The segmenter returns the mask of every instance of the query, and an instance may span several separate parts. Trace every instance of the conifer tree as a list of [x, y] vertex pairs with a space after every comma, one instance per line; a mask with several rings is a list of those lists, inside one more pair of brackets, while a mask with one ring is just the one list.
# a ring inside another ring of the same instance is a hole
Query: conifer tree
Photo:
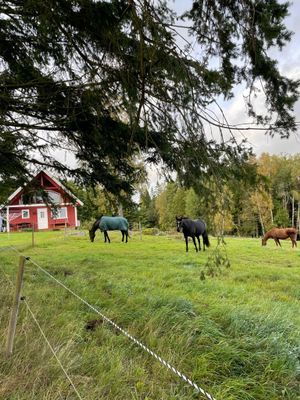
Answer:
[[[85, 185], [101, 184], [112, 193], [130, 193], [141, 171], [136, 163], [137, 157], [147, 163], [161, 164], [169, 171], [177, 171], [179, 182], [200, 190], [206, 180], [217, 176], [224, 179], [231, 175], [242, 176], [249, 152], [244, 145], [233, 140], [212, 139], [207, 133], [206, 125], [215, 126], [221, 130], [231, 128], [209, 115], [206, 108], [220, 96], [230, 100], [235, 84], [245, 83], [249, 90], [248, 106], [250, 114], [260, 123], [267, 124], [270, 133], [287, 137], [295, 128], [293, 106], [298, 96], [298, 83], [282, 76], [275, 61], [269, 55], [270, 48], [275, 46], [281, 49], [291, 37], [283, 23], [288, 11], [288, 4], [277, 1], [221, 1], [197, 0], [184, 16], [190, 27], [191, 41], [196, 40], [200, 55], [197, 59], [191, 56], [190, 48], [180, 47], [178, 40], [177, 16], [169, 9], [164, 1], [130, 0], [95, 1], [91, 0], [7, 0], [0, 4], [0, 179], [2, 183], [24, 183], [32, 174], [33, 166], [51, 168], [74, 177]], [[252, 99], [258, 82], [263, 82], [267, 113], [263, 115], [254, 109]], [[78, 162], [77, 167], [66, 166], [52, 155], [57, 150], [72, 150]], [[212, 60], [220, 60], [217, 66]]]

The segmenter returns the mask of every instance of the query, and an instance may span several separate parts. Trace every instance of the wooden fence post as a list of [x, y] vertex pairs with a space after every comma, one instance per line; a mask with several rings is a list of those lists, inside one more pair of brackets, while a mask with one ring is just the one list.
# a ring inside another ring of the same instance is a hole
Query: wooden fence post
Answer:
[[34, 224], [32, 224], [32, 247], [34, 247]]
[[15, 291], [14, 298], [9, 324], [7, 340], [6, 349], [6, 356], [8, 357], [12, 355], [14, 339], [16, 328], [18, 312], [20, 300], [20, 296], [23, 279], [26, 257], [22, 256], [20, 256], [19, 262], [19, 266], [16, 283], [16, 287]]

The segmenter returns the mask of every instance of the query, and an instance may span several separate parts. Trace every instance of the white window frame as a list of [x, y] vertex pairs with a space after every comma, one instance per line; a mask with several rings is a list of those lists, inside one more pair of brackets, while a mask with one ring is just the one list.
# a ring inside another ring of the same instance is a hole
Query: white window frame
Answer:
[[[56, 219], [54, 220], [61, 219], [67, 219], [68, 217], [68, 211], [67, 207], [59, 207], [55, 210], [53, 209], [51, 210], [52, 214], [52, 219]], [[64, 210], [65, 210], [65, 216], [61, 216], [61, 211]]]
[[[30, 210], [28, 209], [23, 209], [22, 212], [22, 219], [30, 219]], [[28, 216], [24, 216], [24, 213], [26, 212]]]

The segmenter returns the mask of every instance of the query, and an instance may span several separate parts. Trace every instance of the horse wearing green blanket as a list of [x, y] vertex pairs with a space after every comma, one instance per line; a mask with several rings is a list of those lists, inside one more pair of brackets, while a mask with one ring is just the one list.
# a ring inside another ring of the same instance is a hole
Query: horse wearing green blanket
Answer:
[[101, 216], [98, 220], [96, 220], [92, 227], [89, 231], [89, 235], [91, 242], [93, 242], [95, 237], [95, 233], [97, 229], [101, 229], [99, 230], [104, 233], [104, 241], [110, 243], [110, 239], [108, 235], [107, 231], [114, 230], [120, 230], [122, 234], [122, 243], [124, 240], [125, 235], [126, 237], [126, 244], [128, 241], [128, 229], [129, 225], [127, 219], [123, 217], [118, 216], [114, 217], [105, 216]]

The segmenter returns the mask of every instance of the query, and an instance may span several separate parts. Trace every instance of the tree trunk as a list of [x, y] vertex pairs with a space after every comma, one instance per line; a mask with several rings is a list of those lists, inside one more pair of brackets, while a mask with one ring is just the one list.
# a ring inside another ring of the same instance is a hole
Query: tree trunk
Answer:
[[295, 227], [295, 209], [294, 211], [295, 201], [294, 196], [292, 196], [292, 227]]
[[122, 204], [119, 204], [118, 211], [119, 216], [123, 216], [123, 208]]
[[274, 225], [274, 221], [273, 210], [271, 209], [270, 208], [271, 220], [272, 225]]
[[224, 214], [222, 212], [222, 217], [221, 232], [221, 237], [225, 236], [224, 235], [225, 220]]
[[237, 234], [240, 238], [240, 234], [241, 222], [239, 214], [237, 217], [237, 222], [236, 226], [237, 232]]
[[255, 223], [256, 229], [256, 237], [259, 237], [259, 235], [258, 222], [256, 219]]
[[299, 235], [300, 233], [300, 200], [298, 200], [297, 206], [298, 204], [297, 211], [297, 218], [296, 227], [298, 231]]
[[259, 211], [259, 218], [262, 230], [263, 237], [265, 234], [265, 230], [263, 221], [262, 216], [260, 210]]
[[262, 216], [261, 210], [257, 194], [256, 192], [257, 209], [258, 209], [259, 218], [262, 230], [263, 237], [265, 234], [265, 230], [263, 221]]

